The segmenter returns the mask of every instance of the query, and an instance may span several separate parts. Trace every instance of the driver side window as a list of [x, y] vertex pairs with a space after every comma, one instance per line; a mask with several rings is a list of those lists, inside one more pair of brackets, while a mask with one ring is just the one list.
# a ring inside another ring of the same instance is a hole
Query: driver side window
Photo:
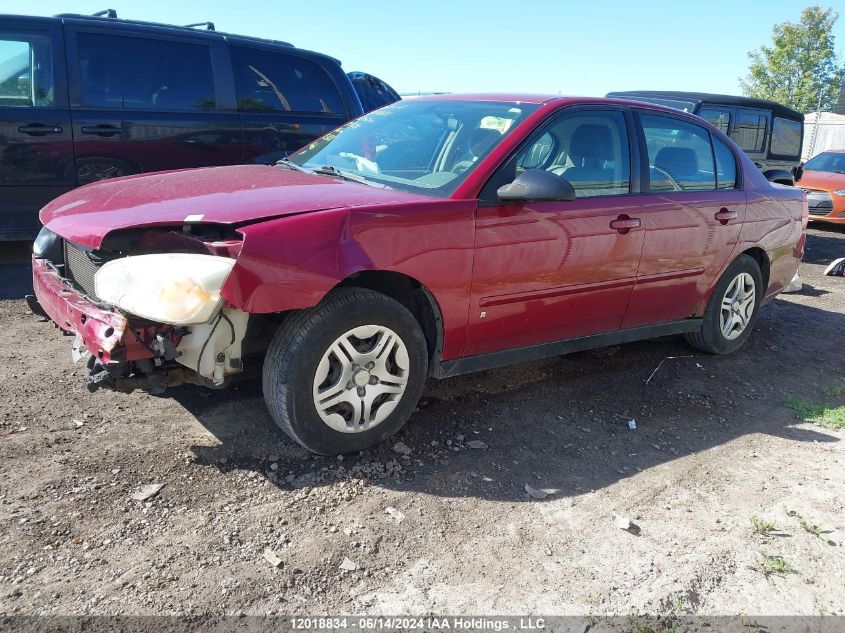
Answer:
[[578, 198], [629, 194], [630, 190], [630, 157], [624, 113], [617, 111], [582, 111], [562, 115], [547, 125], [535, 142], [530, 144], [516, 156], [514, 178], [529, 169], [543, 169], [568, 181], [575, 190]]

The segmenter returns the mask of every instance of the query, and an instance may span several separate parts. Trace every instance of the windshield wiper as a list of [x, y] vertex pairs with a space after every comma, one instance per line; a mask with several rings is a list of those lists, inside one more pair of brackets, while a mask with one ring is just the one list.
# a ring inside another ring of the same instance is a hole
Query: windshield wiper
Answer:
[[283, 166], [293, 170], [302, 172], [307, 173], [313, 173], [312, 170], [306, 168], [296, 163], [292, 162], [289, 158], [285, 157], [276, 162], [275, 165], [279, 166]]
[[313, 169], [312, 173], [337, 177], [349, 181], [385, 189], [391, 189], [390, 187], [384, 184], [371, 181], [361, 176], [356, 176], [342, 171], [331, 165], [324, 165], [320, 167]]

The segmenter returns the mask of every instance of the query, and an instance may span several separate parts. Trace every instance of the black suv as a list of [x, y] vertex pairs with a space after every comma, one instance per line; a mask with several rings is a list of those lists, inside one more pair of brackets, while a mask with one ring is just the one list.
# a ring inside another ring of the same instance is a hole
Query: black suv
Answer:
[[804, 120], [803, 114], [772, 101], [727, 95], [690, 92], [664, 91], [628, 91], [607, 93], [607, 97], [629, 99], [657, 104], [692, 113], [706, 120], [730, 136], [756, 164], [770, 181], [793, 185], [800, 178]]
[[77, 186], [115, 176], [180, 168], [243, 163], [272, 163], [364, 111], [358, 93], [336, 59], [282, 42], [220, 33], [210, 24], [183, 27], [118, 19], [113, 12], [96, 16], [60, 15], [52, 18], [0, 15], [0, 240], [33, 238], [38, 229], [37, 211], [49, 200]]

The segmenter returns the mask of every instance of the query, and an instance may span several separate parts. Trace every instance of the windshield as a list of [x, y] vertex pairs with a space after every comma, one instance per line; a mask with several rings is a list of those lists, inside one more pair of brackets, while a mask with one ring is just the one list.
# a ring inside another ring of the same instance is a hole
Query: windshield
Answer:
[[804, 166], [805, 170], [827, 172], [845, 173], [845, 153], [823, 152], [808, 161]]
[[305, 147], [290, 157], [290, 162], [312, 170], [331, 172], [375, 185], [437, 197], [448, 197], [486, 155], [530, 113], [538, 106], [514, 102], [449, 101], [420, 101], [408, 100], [392, 104], [354, 120]]

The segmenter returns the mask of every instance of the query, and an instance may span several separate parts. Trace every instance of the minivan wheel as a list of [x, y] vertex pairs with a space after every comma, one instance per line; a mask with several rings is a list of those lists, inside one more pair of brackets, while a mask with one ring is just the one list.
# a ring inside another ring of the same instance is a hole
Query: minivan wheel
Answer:
[[76, 161], [76, 181], [79, 186], [113, 178], [124, 176], [131, 173], [129, 166], [125, 163], [119, 160], [107, 158], [86, 158]]
[[334, 455], [356, 452], [374, 445], [397, 432], [410, 417], [422, 393], [428, 368], [427, 344], [419, 325], [411, 313], [397, 301], [372, 290], [345, 287], [332, 292], [317, 307], [292, 314], [284, 321], [271, 342], [264, 362], [263, 385], [265, 401], [273, 419], [282, 430], [305, 448], [322, 455]]
[[758, 315], [763, 289], [762, 275], [756, 260], [744, 254], [735, 259], [719, 280], [705, 310], [700, 331], [685, 335], [687, 340], [695, 348], [714, 354], [727, 354], [739, 349], [749, 336]]

